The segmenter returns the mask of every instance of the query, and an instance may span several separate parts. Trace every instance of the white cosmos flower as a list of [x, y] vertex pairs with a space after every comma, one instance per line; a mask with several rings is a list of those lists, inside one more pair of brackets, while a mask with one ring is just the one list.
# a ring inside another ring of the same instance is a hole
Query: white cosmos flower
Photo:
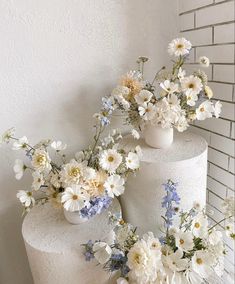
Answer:
[[218, 118], [220, 116], [222, 105], [220, 101], [217, 101], [214, 106], [213, 108], [215, 117]]
[[120, 276], [117, 280], [116, 284], [129, 284], [129, 283], [125, 278], [121, 277]]
[[168, 51], [170, 55], [173, 55], [177, 57], [182, 56], [189, 54], [190, 48], [191, 50], [192, 45], [189, 41], [184, 38], [176, 38], [169, 43], [168, 47]]
[[84, 168], [85, 167], [83, 163], [80, 163], [75, 160], [71, 160], [70, 163], [64, 165], [64, 166], [61, 172], [61, 181], [65, 183], [66, 186], [69, 186], [73, 184], [77, 184], [79, 183], [82, 176], [83, 176]]
[[25, 207], [30, 207], [32, 204], [34, 207], [35, 201], [35, 200], [32, 195], [32, 192], [29, 191], [19, 190], [16, 196]]
[[185, 92], [186, 95], [198, 95], [202, 89], [203, 86], [202, 83], [201, 79], [195, 76], [191, 75], [182, 79], [181, 78], [181, 83], [182, 91]]
[[103, 170], [105, 170], [111, 173], [114, 173], [121, 163], [122, 162], [122, 158], [121, 154], [120, 154], [114, 149], [109, 149], [103, 151], [100, 156], [99, 163]]
[[9, 143], [9, 142], [12, 136], [13, 137], [15, 133], [15, 128], [11, 128], [7, 130], [2, 134], [2, 136], [0, 138], [0, 145], [3, 143]]
[[204, 214], [200, 212], [201, 213], [197, 214], [193, 220], [192, 225], [192, 232], [195, 237], [203, 238], [207, 237], [208, 233], [208, 222], [207, 218]]
[[210, 62], [209, 58], [205, 56], [201, 56], [200, 58], [199, 56], [199, 62], [201, 65], [201, 66], [205, 67], [209, 67], [210, 63]]
[[132, 169], [130, 170], [135, 170], [139, 168], [140, 166], [139, 156], [135, 153], [131, 152], [129, 152], [128, 156], [126, 158], [126, 164], [127, 168]]
[[195, 106], [197, 99], [198, 101], [198, 96], [195, 94], [188, 94], [186, 95], [187, 99], [187, 105], [191, 106]]
[[151, 250], [152, 249], [160, 258], [161, 254], [161, 244], [159, 240], [159, 239], [156, 238], [152, 232], [147, 232], [149, 233], [144, 234], [142, 238], [147, 244]]
[[133, 138], [138, 140], [140, 137], [140, 135], [138, 131], [134, 129], [133, 129], [131, 133], [133, 137]]
[[183, 251], [187, 252], [193, 249], [194, 246], [193, 237], [192, 233], [189, 230], [188, 232], [184, 232], [179, 230], [179, 231], [176, 232], [175, 236], [176, 246]]
[[12, 148], [14, 150], [18, 150], [27, 148], [28, 140], [26, 136], [23, 136], [23, 137], [19, 139], [13, 143]]
[[65, 150], [67, 148], [67, 144], [65, 144], [61, 141], [53, 141], [51, 144], [51, 146], [54, 150], [59, 151]]
[[143, 105], [138, 107], [139, 115], [145, 120], [150, 120], [154, 118], [156, 111], [156, 110], [155, 106], [151, 103], [144, 103]]
[[175, 82], [171, 82], [168, 80], [166, 80], [162, 83], [160, 83], [160, 87], [164, 90], [169, 94], [174, 94], [172, 93], [178, 92], [178, 88], [179, 88], [178, 84], [173, 83]]
[[205, 101], [199, 105], [199, 106], [196, 110], [196, 119], [200, 120], [204, 120], [208, 118], [211, 118], [212, 116], [212, 112], [213, 114], [214, 110], [212, 102], [211, 102], [207, 100], [208, 101]]
[[178, 76], [179, 80], [183, 79], [185, 77], [186, 73], [187, 72], [180, 67], [178, 71]]
[[26, 168], [26, 167], [23, 162], [22, 160], [18, 159], [16, 159], [15, 162], [13, 169], [15, 173], [15, 177], [18, 181], [19, 180], [21, 179]]
[[163, 257], [164, 264], [168, 266], [172, 271], [182, 271], [186, 269], [188, 265], [188, 261], [187, 259], [183, 259], [183, 251], [179, 249], [175, 251], [177, 252], [172, 253]]
[[34, 169], [38, 170], [39, 171], [49, 170], [48, 171], [51, 169], [51, 160], [47, 152], [43, 149], [39, 148], [38, 150], [37, 148], [33, 154], [32, 158], [32, 162], [31, 162]]
[[208, 278], [213, 272], [212, 267], [211, 269], [212, 259], [211, 254], [206, 251], [200, 250], [201, 251], [196, 251], [193, 257], [192, 258], [192, 268], [194, 272], [198, 273], [201, 277], [206, 278]]
[[62, 192], [61, 201], [63, 203], [63, 207], [68, 211], [72, 212], [81, 210], [86, 204], [86, 203], [89, 199], [89, 196], [84, 192], [80, 186], [81, 185], [72, 185], [71, 187], [67, 187], [63, 193]]
[[135, 99], [137, 103], [137, 104], [142, 105], [145, 103], [151, 102], [150, 101], [153, 95], [150, 91], [146, 90], [141, 90], [135, 97]]
[[34, 171], [32, 174], [33, 178], [32, 189], [35, 190], [39, 190], [40, 188], [44, 183], [44, 179], [42, 173], [37, 171]]
[[99, 263], [101, 264], [105, 264], [110, 258], [112, 254], [112, 250], [110, 246], [107, 243], [103, 242], [96, 242], [93, 246], [94, 256]]
[[104, 188], [106, 189], [108, 196], [114, 198], [114, 196], [118, 196], [122, 194], [123, 194], [124, 190], [125, 190], [124, 185], [125, 182], [123, 178], [120, 177], [120, 175], [115, 175], [117, 174], [109, 176], [104, 184]]

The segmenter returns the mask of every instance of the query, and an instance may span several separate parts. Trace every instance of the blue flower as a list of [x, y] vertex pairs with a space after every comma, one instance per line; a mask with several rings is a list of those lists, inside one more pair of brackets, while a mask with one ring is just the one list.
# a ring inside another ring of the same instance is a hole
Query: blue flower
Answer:
[[103, 126], [108, 126], [106, 125], [110, 124], [110, 121], [106, 116], [102, 116], [100, 119], [102, 127]]
[[99, 214], [109, 207], [113, 199], [107, 196], [103, 196], [105, 197], [97, 197], [91, 200], [89, 204], [90, 205], [88, 205], [81, 209], [80, 214], [82, 218], [86, 218], [88, 219], [98, 214]]
[[84, 257], [85, 255], [85, 260], [88, 261], [89, 261], [94, 258], [93, 247], [93, 243], [90, 239], [86, 244], [82, 245], [85, 247]]
[[102, 100], [102, 102], [104, 110], [108, 111], [109, 113], [110, 115], [114, 109], [113, 104], [113, 102], [111, 98], [103, 97]]

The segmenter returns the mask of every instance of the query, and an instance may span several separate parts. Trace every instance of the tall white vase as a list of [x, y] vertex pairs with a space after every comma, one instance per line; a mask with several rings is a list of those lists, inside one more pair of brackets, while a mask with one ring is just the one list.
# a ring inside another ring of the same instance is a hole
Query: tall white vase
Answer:
[[173, 128], [162, 128], [161, 126], [157, 126], [147, 125], [144, 130], [144, 137], [146, 144], [154, 148], [159, 148], [157, 149], [166, 148], [168, 147], [172, 144], [173, 140]]
[[89, 220], [90, 219], [80, 217], [80, 215], [79, 211], [71, 212], [64, 209], [64, 214], [65, 218], [69, 223], [77, 225], [77, 224], [81, 224]]

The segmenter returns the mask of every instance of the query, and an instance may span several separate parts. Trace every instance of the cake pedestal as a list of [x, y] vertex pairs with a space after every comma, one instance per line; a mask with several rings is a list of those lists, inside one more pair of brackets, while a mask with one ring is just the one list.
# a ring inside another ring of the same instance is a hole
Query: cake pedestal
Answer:
[[35, 206], [25, 218], [23, 223], [22, 232], [30, 265], [31, 270], [35, 284], [63, 284], [67, 283], [72, 284], [101, 284], [116, 283], [115, 279], [110, 277], [110, 275], [99, 266], [95, 260], [89, 262], [85, 261], [83, 254], [84, 249], [81, 245], [90, 240], [104, 240], [113, 243], [113, 226], [108, 224], [108, 212], [121, 212], [120, 203], [115, 199], [108, 209], [99, 215], [96, 216], [87, 222], [77, 225], [72, 225], [66, 221], [62, 210], [53, 209], [50, 204]]
[[125, 193], [120, 197], [124, 219], [129, 222], [138, 227], [138, 232], [141, 234], [148, 231], [152, 231], [159, 234], [163, 223], [161, 216], [165, 214], [165, 210], [161, 206], [162, 199], [165, 194], [162, 184], [167, 182], [168, 179], [179, 183], [177, 191], [181, 199], [180, 208], [186, 210], [190, 209], [195, 201], [205, 207], [206, 201], [207, 158], [207, 142], [201, 137], [189, 132], [175, 133], [174, 142], [168, 149], [155, 149], [150, 147], [145, 144], [144, 140], [135, 140], [131, 137], [127, 136], [121, 144], [127, 149], [140, 145], [142, 149], [143, 153], [141, 160], [140, 170], [135, 177], [129, 177], [127, 183]]

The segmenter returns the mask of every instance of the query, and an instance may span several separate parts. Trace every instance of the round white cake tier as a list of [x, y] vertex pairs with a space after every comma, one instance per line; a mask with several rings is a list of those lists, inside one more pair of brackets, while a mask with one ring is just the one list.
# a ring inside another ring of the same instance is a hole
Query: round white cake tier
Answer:
[[23, 223], [22, 232], [26, 248], [31, 270], [35, 284], [63, 284], [67, 283], [72, 284], [101, 284], [116, 283], [115, 279], [110, 277], [109, 273], [103, 270], [101, 266], [94, 260], [86, 261], [83, 254], [84, 248], [80, 245], [92, 240], [102, 240], [113, 243], [114, 234], [113, 231], [113, 226], [109, 224], [109, 219], [108, 212], [117, 213], [121, 212], [120, 204], [116, 198], [107, 210], [84, 223], [77, 225], [72, 225], [65, 220], [62, 210], [55, 209], [49, 204], [35, 206], [25, 218]]
[[186, 210], [190, 209], [195, 201], [205, 207], [206, 201], [207, 158], [207, 142], [201, 137], [189, 132], [176, 133], [173, 144], [167, 149], [157, 149], [147, 146], [143, 139], [135, 140], [129, 136], [125, 137], [122, 144], [127, 150], [140, 144], [143, 154], [141, 161], [140, 171], [133, 177], [129, 177], [126, 187], [125, 193], [121, 197], [121, 202], [123, 213], [125, 220], [138, 227], [138, 232], [141, 234], [148, 231], [159, 233], [163, 223], [162, 215], [166, 212], [161, 206], [162, 199], [165, 194], [162, 184], [167, 182], [168, 179], [178, 183], [178, 193], [181, 199], [180, 208]]

